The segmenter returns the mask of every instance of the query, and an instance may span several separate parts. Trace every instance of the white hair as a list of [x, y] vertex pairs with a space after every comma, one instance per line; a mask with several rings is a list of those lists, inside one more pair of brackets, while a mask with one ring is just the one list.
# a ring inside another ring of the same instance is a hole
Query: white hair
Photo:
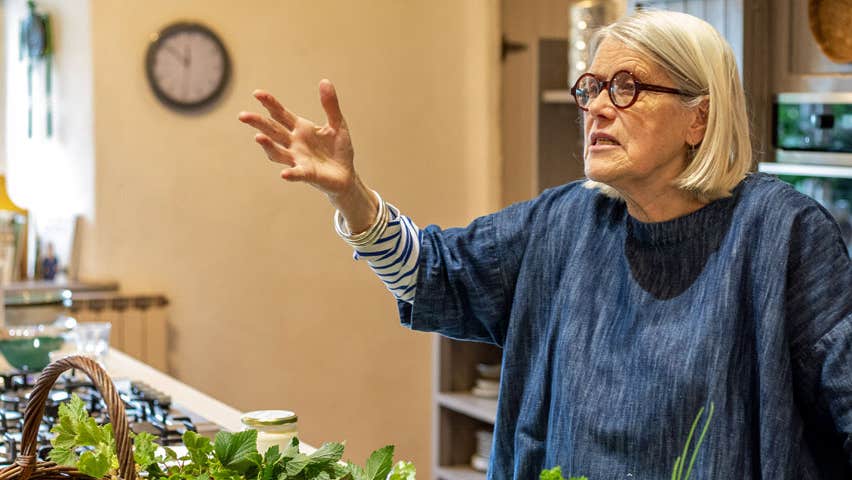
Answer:
[[[687, 93], [681, 98], [686, 108], [698, 108], [706, 98], [707, 112], [707, 124], [703, 140], [690, 155], [688, 166], [675, 181], [675, 186], [702, 200], [709, 201], [729, 196], [731, 191], [753, 167], [752, 151], [744, 92], [733, 52], [727, 41], [709, 23], [688, 14], [665, 11], [643, 11], [624, 18], [597, 31], [591, 43], [592, 58], [603, 39], [613, 39], [646, 56], [663, 69], [678, 89]], [[620, 198], [620, 194], [613, 188], [602, 183], [589, 180], [585, 183], [587, 188], [597, 188], [609, 196]]]

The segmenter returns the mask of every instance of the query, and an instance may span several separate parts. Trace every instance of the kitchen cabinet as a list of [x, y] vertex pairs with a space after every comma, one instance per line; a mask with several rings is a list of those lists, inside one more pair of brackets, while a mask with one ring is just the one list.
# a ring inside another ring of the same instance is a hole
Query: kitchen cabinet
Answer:
[[775, 93], [790, 92], [845, 92], [852, 91], [852, 63], [839, 63], [833, 62], [823, 54], [813, 36], [809, 23], [807, 0], [779, 0], [773, 5], [771, 30], [772, 40], [769, 44], [773, 47], [766, 50], [765, 55], [771, 57], [772, 88]]
[[435, 350], [437, 357], [435, 362], [434, 381], [435, 388], [433, 405], [435, 456], [433, 468], [433, 477], [444, 480], [484, 480], [486, 475], [471, 468], [471, 458], [477, 451], [477, 432], [491, 432], [496, 418], [497, 404], [496, 398], [482, 398], [470, 393], [477, 381], [477, 365], [481, 363], [490, 364], [500, 364], [501, 351], [498, 347], [482, 343], [462, 342], [443, 337], [435, 337]]

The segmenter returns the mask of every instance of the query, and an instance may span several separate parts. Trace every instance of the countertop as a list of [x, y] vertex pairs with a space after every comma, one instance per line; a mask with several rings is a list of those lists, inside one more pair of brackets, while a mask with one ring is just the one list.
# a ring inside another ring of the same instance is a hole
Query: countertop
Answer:
[[[115, 349], [111, 348], [104, 361], [105, 368], [113, 378], [125, 378], [144, 382], [153, 387], [171, 396], [174, 402], [184, 407], [229, 431], [239, 431], [243, 429], [240, 419], [242, 412], [195, 389], [162, 372]], [[300, 441], [300, 450], [304, 453], [309, 454], [314, 452], [317, 448]]]
[[[171, 396], [173, 402], [197, 414], [229, 431], [238, 431], [243, 429], [240, 420], [242, 412], [200, 391], [193, 388], [158, 370], [111, 347], [103, 362], [111, 377], [115, 380], [122, 379], [141, 381]], [[301, 442], [300, 449], [303, 453], [312, 453], [316, 448]], [[0, 354], [0, 368], [10, 368], [4, 358]]]
[[242, 412], [195, 389], [162, 372], [115, 349], [111, 348], [104, 361], [107, 370], [114, 379], [123, 378], [143, 382], [171, 396], [174, 402], [218, 425], [229, 431], [238, 431], [242, 429], [240, 418]]

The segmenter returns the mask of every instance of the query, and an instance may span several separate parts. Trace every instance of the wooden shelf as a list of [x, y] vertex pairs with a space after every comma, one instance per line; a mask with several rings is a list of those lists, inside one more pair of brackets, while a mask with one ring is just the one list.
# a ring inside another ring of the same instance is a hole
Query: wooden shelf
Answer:
[[776, 175], [789, 175], [808, 176], [838, 178], [852, 178], [852, 167], [823, 165], [782, 163], [772, 162], [761, 162], [759, 165], [759, 171]]
[[576, 104], [574, 97], [571, 94], [569, 89], [551, 89], [549, 90], [543, 90], [541, 94], [541, 99], [542, 103], [557, 104]]
[[486, 473], [474, 470], [468, 466], [448, 466], [446, 467], [438, 467], [436, 471], [436, 477], [442, 480], [486, 480]]
[[489, 399], [477, 397], [468, 393], [437, 393], [438, 404], [443, 407], [458, 412], [476, 419], [493, 425], [496, 419], [497, 403], [497, 399]]

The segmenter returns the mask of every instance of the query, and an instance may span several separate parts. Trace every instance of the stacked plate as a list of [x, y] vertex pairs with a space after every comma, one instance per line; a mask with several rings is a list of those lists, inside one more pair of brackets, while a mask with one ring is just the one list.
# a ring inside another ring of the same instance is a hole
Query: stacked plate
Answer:
[[474, 386], [470, 392], [474, 395], [483, 398], [489, 398], [493, 399], [498, 397], [499, 390], [500, 368], [500, 364], [485, 364], [481, 363], [477, 365], [478, 377]]
[[476, 432], [477, 449], [471, 458], [471, 467], [478, 471], [485, 472], [487, 469], [489, 464], [491, 447], [493, 439], [493, 432], [488, 430], [480, 430]]

